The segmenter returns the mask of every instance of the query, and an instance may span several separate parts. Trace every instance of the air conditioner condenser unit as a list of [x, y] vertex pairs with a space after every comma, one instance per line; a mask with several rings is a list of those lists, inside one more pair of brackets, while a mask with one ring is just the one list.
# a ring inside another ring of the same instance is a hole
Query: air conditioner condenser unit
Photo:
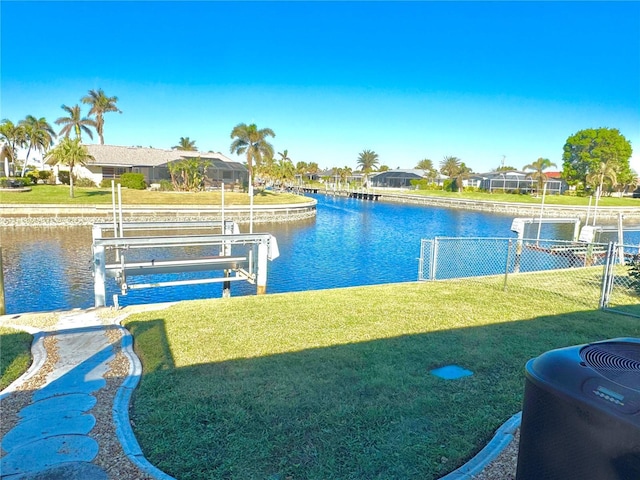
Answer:
[[595, 343], [551, 350], [528, 362], [525, 369], [525, 385], [516, 480], [640, 480], [640, 338], [618, 338]]

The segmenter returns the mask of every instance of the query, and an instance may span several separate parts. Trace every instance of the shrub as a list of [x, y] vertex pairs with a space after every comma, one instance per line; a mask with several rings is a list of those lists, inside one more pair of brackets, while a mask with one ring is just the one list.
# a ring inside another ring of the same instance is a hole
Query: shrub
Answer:
[[119, 183], [124, 187], [133, 189], [142, 190], [146, 189], [146, 184], [144, 179], [144, 175], [140, 173], [125, 173], [120, 176]]
[[91, 179], [84, 177], [77, 177], [79, 178], [74, 178], [74, 185], [80, 187], [94, 188], [96, 187], [96, 183]]
[[39, 171], [37, 170], [33, 170], [25, 173], [25, 177], [24, 178], [28, 179], [30, 183], [35, 184], [39, 183], [38, 182], [39, 176]]
[[20, 188], [24, 186], [28, 183], [27, 179], [23, 178], [14, 178], [2, 177], [0, 180], [0, 188]]
[[424, 190], [428, 189], [428, 181], [425, 179], [410, 179], [410, 185], [415, 188], [413, 189], [420, 190]]
[[166, 179], [162, 179], [161, 181], [160, 179], [160, 191], [173, 191], [174, 187], [171, 181]]
[[63, 184], [68, 185], [70, 184], [70, 176], [68, 171], [59, 171], [58, 173], [58, 177], [59, 181]]
[[43, 182], [48, 183], [49, 183], [52, 177], [52, 171], [48, 170], [42, 170], [38, 172], [38, 179], [43, 180]]
[[456, 191], [455, 188], [455, 181], [451, 179], [445, 179], [443, 182], [443, 190], [446, 191]]
[[103, 178], [100, 183], [100, 187], [103, 188], [110, 188], [111, 186], [112, 179], [107, 178]]

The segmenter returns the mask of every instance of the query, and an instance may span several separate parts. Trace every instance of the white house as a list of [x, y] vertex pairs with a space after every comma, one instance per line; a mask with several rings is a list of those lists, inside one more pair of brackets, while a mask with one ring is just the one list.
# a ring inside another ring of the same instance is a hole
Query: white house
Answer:
[[[176, 161], [192, 158], [199, 158], [211, 163], [207, 170], [207, 178], [210, 183], [243, 184], [248, 181], [248, 169], [242, 164], [232, 160], [218, 152], [205, 152], [134, 147], [107, 145], [85, 145], [89, 153], [94, 159], [88, 162], [83, 166], [77, 165], [73, 167], [76, 178], [89, 178], [98, 185], [105, 179], [117, 179], [124, 173], [142, 173], [147, 184], [158, 183], [162, 180], [170, 178], [167, 164]], [[68, 168], [63, 165], [53, 167], [56, 177], [59, 169], [64, 170]]]

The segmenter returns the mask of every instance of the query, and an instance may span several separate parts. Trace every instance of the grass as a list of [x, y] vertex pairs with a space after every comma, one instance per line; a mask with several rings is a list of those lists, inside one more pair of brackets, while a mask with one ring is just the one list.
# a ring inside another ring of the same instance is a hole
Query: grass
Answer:
[[[450, 192], [439, 190], [412, 190], [405, 192], [411, 194], [436, 197], [442, 197], [454, 199], [475, 200], [494, 202], [537, 204], [542, 204], [542, 197], [525, 194], [494, 193], [482, 192], [478, 191], [474, 192], [464, 192], [460, 194], [456, 192]], [[545, 204], [567, 206], [588, 206], [589, 202], [589, 197], [581, 197], [565, 195], [545, 195]], [[599, 199], [598, 206], [613, 207], [640, 207], [640, 199], [636, 199], [629, 197], [608, 197], [606, 196]], [[594, 205], [592, 198], [592, 208]], [[381, 191], [377, 193], [385, 193]]]
[[30, 334], [7, 327], [0, 327], [0, 390], [4, 389], [9, 385], [27, 370], [31, 363], [30, 347], [33, 338]]
[[[37, 185], [27, 192], [2, 192], [2, 203], [9, 204], [65, 204], [80, 205], [111, 204], [111, 188], [74, 188], [74, 198], [69, 198], [69, 187], [61, 185]], [[153, 204], [176, 205], [221, 205], [221, 191], [205, 192], [164, 192], [122, 189], [122, 200], [125, 205], [145, 205]], [[462, 193], [433, 190], [408, 190], [401, 193], [466, 200], [481, 200], [493, 202], [502, 202], [536, 204], [541, 204], [541, 197], [534, 197], [529, 195], [489, 193], [483, 192], [466, 192]], [[307, 202], [307, 198], [289, 193], [281, 193], [269, 191], [258, 191], [254, 197], [254, 202], [258, 205], [291, 204]], [[589, 206], [589, 198], [569, 196], [549, 195], [545, 197], [545, 205]], [[599, 206], [608, 207], [640, 207], [640, 199], [609, 197], [603, 197], [599, 202]], [[234, 192], [225, 192], [225, 205], [249, 205], [249, 199], [246, 193]]]
[[[111, 188], [84, 188], [74, 187], [74, 198], [69, 198], [69, 186], [59, 185], [37, 185], [31, 187], [31, 191], [25, 192], [1, 192], [2, 204], [56, 204], [85, 205], [112, 204]], [[174, 205], [221, 205], [221, 191], [201, 192], [166, 192], [126, 189], [122, 189], [122, 205], [151, 205], [155, 204]], [[293, 204], [307, 202], [308, 198], [288, 193], [280, 193], [268, 191], [258, 191], [254, 196], [254, 204], [262, 205]], [[225, 192], [224, 200], [226, 205], [249, 205], [249, 198], [246, 193], [234, 192]]]
[[[144, 368], [141, 384], [135, 394], [132, 413], [136, 434], [148, 460], [180, 480], [203, 478], [248, 479], [409, 479], [434, 479], [456, 469], [480, 450], [504, 421], [521, 409], [525, 362], [549, 349], [623, 336], [640, 336], [637, 319], [590, 309], [577, 297], [550, 293], [567, 290], [565, 281], [553, 280], [548, 284], [542, 274], [534, 292], [515, 288], [506, 293], [494, 287], [497, 279], [399, 284], [200, 301], [183, 302], [166, 310], [137, 314], [126, 319]], [[430, 370], [454, 363], [472, 371], [475, 375], [458, 380], [442, 380], [430, 374]]]

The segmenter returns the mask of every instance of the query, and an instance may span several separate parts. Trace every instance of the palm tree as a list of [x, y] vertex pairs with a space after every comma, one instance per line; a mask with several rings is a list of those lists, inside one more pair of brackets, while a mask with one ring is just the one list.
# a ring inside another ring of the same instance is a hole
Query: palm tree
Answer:
[[434, 168], [432, 160], [426, 158], [424, 159], [419, 161], [417, 165], [416, 164], [416, 169], [423, 170], [425, 174], [425, 175], [431, 170]]
[[102, 89], [96, 90], [89, 90], [88, 94], [81, 99], [82, 103], [92, 105], [88, 115], [95, 115], [96, 129], [100, 140], [100, 144], [104, 146], [104, 140], [103, 131], [104, 123], [103, 114], [110, 112], [115, 112], [122, 113], [115, 105], [118, 100], [117, 96], [109, 97], [107, 96]]
[[81, 144], [79, 138], [71, 139], [65, 136], [58, 145], [46, 154], [47, 162], [54, 165], [59, 164], [69, 165], [70, 191], [70, 197], [74, 198], [73, 169], [76, 165], [85, 165], [87, 161], [95, 159], [89, 154], [87, 148]]
[[615, 187], [617, 183], [617, 173], [614, 166], [608, 162], [602, 161], [598, 164], [598, 168], [590, 172], [586, 177], [586, 182], [596, 187], [596, 198], [598, 198], [602, 195], [603, 187], [605, 180], [608, 180], [612, 187]]
[[282, 152], [277, 152], [280, 157], [279, 161], [291, 161], [290, 157], [288, 157], [288, 150], [286, 149]]
[[299, 161], [295, 163], [296, 173], [300, 174], [304, 174], [308, 172], [309, 164], [303, 161]]
[[549, 159], [540, 157], [536, 161], [526, 165], [523, 168], [523, 170], [534, 170], [534, 172], [530, 175], [533, 179], [537, 179], [538, 187], [538, 191], [542, 191], [547, 180], [547, 176], [543, 171], [551, 167], [556, 167], [556, 164], [550, 161]]
[[359, 155], [357, 162], [357, 165], [360, 166], [361, 170], [363, 174], [363, 185], [367, 185], [368, 174], [372, 172], [379, 163], [378, 154], [371, 150], [363, 150]]
[[282, 152], [278, 152], [281, 158], [277, 160], [277, 176], [283, 185], [288, 181], [295, 179], [296, 169], [292, 161], [288, 155], [288, 150], [286, 149]]
[[[462, 183], [462, 177], [469, 172], [466, 166], [464, 168], [460, 159], [454, 156], [445, 156], [440, 164], [440, 172], [443, 174], [448, 176], [454, 183], [458, 192], [461, 193], [463, 188]], [[465, 173], [465, 169], [467, 170]]]
[[358, 157], [357, 163], [360, 167], [362, 172], [366, 174], [372, 172], [379, 163], [378, 154], [373, 151], [369, 150], [363, 150]]
[[295, 177], [295, 167], [290, 159], [284, 157], [279, 159], [277, 163], [277, 175], [278, 179], [281, 183], [281, 185], [286, 186], [287, 182], [292, 181]]
[[3, 176], [7, 177], [11, 176], [10, 173], [10, 169], [9, 165], [12, 161], [13, 155], [10, 146], [4, 142], [0, 148], [0, 162], [2, 162], [2, 166]]
[[263, 156], [273, 158], [273, 146], [265, 139], [268, 137], [275, 137], [275, 133], [269, 128], [259, 129], [255, 124], [247, 125], [244, 123], [240, 123], [233, 128], [230, 137], [234, 140], [230, 147], [230, 152], [239, 155], [246, 154], [248, 172], [249, 174], [249, 182], [250, 194], [252, 194], [253, 180], [253, 161], [259, 167]]
[[631, 174], [628, 180], [624, 183], [623, 188], [625, 193], [635, 190], [638, 186], [640, 182], [640, 178], [639, 180], [638, 175], [634, 170], [631, 170]]
[[0, 125], [0, 138], [8, 147], [10, 157], [8, 159], [9, 162], [15, 162], [17, 154], [17, 148], [22, 147], [25, 143], [25, 133], [22, 125], [17, 125], [5, 118]]
[[170, 148], [175, 149], [187, 151], [197, 151], [198, 149], [195, 145], [196, 140], [190, 140], [190, 138], [188, 137], [180, 137], [179, 144]]
[[316, 175], [320, 170], [319, 165], [315, 162], [311, 162], [308, 164], [307, 171], [310, 175]]
[[422, 170], [429, 183], [434, 183], [437, 176], [437, 171], [434, 167], [432, 160], [425, 158], [416, 164], [416, 169]]
[[344, 183], [345, 189], [348, 185], [348, 178], [352, 176], [353, 171], [351, 167], [347, 166], [341, 168], [334, 168], [334, 174], [338, 179], [338, 189], [340, 189], [341, 183]]
[[28, 148], [21, 175], [24, 176], [30, 154], [33, 148], [34, 149], [44, 154], [53, 144], [53, 140], [56, 136], [54, 130], [44, 117], [38, 118], [28, 114], [27, 117], [18, 124], [22, 127], [24, 132], [25, 144]]
[[61, 108], [70, 115], [67, 117], [61, 117], [54, 121], [58, 125], [65, 125], [58, 134], [68, 137], [71, 131], [74, 130], [76, 137], [81, 140], [81, 132], [85, 132], [92, 140], [93, 138], [92, 132], [88, 127], [98, 128], [97, 127], [96, 121], [87, 117], [82, 118], [80, 106], [76, 104], [75, 106], [70, 107], [63, 104]]

